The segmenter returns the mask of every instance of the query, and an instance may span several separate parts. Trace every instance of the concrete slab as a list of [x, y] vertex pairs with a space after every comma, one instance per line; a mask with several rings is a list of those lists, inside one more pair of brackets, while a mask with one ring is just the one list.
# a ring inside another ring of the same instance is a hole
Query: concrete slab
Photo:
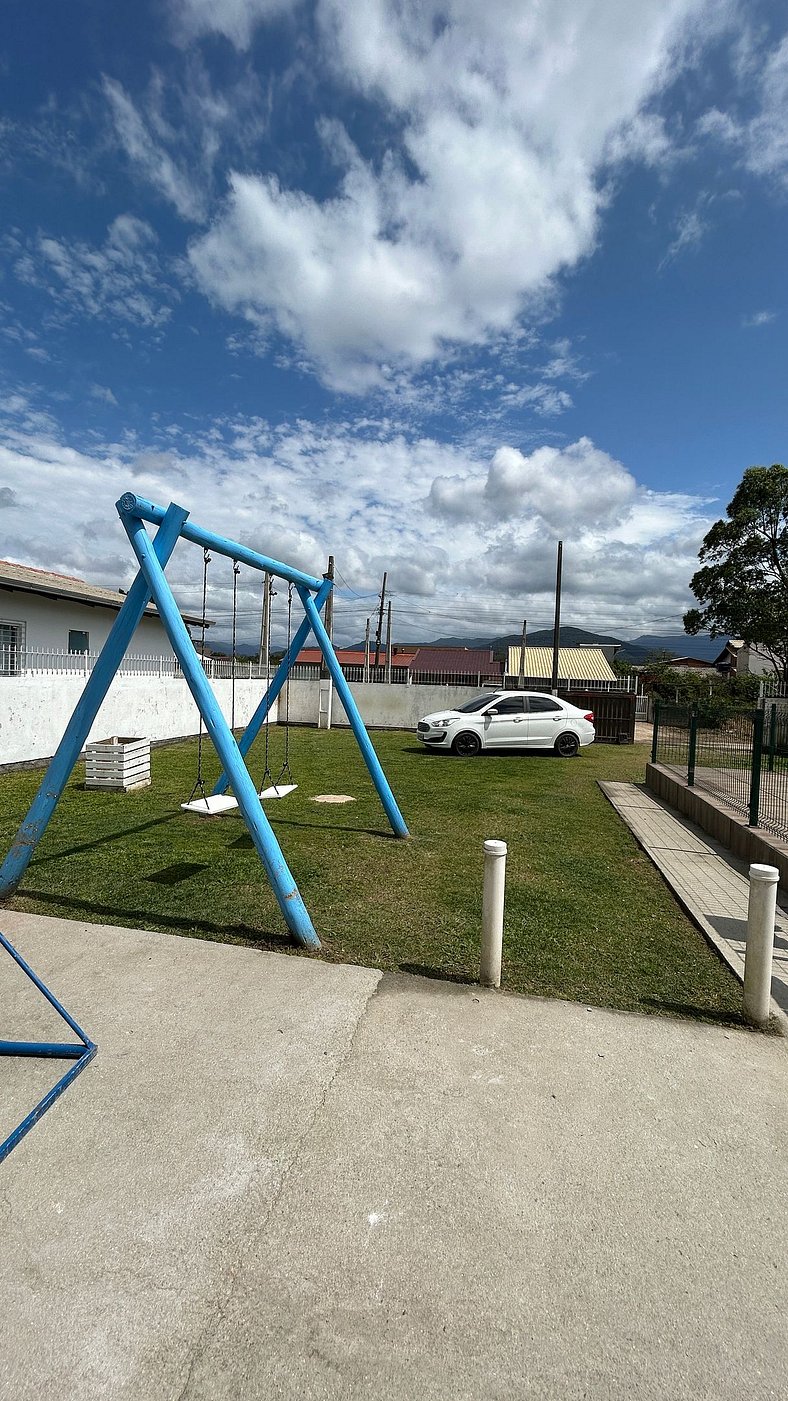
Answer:
[[562, 1003], [530, 1001], [389, 975], [370, 1004], [354, 1044], [268, 1222], [238, 1267], [231, 1291], [195, 1354], [183, 1401], [278, 1398], [556, 1398], [775, 1397], [788, 1386], [788, 1349], [784, 1323], [788, 1284], [782, 1261], [788, 1205], [779, 1183], [788, 1133], [784, 1105], [787, 1063], [785, 1043], [743, 1033], [607, 1013]]
[[496, 993], [154, 934], [81, 925], [4, 912], [3, 925], [100, 1043], [99, 1057], [2, 1167], [0, 1394], [16, 1401], [193, 1401], [425, 1397], [439, 1401], [485, 1398], [772, 1398], [788, 1389], [786, 1237], [788, 1197], [780, 1188], [788, 1146], [788, 1046], [779, 1038]]
[[[198, 1337], [226, 1292], [239, 1252], [265, 1221], [380, 976], [377, 972], [146, 932], [80, 924], [2, 911], [3, 930], [99, 1045], [99, 1055], [2, 1165], [0, 1289], [6, 1302], [0, 1352], [0, 1396], [12, 1398], [161, 1398], [178, 1395]], [[26, 1089], [34, 1103], [30, 1065], [7, 1060], [0, 1065], [2, 1123], [13, 1128]], [[13, 1005], [13, 993], [5, 958], [0, 964], [0, 1007]]]

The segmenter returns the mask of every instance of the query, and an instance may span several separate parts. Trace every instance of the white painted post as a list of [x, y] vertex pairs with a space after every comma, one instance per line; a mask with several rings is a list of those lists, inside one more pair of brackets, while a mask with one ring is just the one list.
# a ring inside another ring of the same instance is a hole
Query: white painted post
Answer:
[[771, 865], [751, 864], [749, 870], [750, 879], [744, 979], [744, 1011], [748, 1021], [763, 1026], [769, 1021], [777, 888], [779, 880], [779, 870]]
[[484, 862], [482, 924], [482, 939], [480, 981], [483, 986], [499, 987], [501, 981], [502, 946], [507, 843], [500, 840], [491, 839], [484, 842]]

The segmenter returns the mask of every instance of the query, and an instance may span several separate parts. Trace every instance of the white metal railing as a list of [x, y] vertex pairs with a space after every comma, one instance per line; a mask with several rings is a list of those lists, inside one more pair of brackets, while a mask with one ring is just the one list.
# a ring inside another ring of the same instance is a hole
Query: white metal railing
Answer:
[[[490, 687], [517, 688], [519, 679], [511, 675], [505, 677], [493, 672], [412, 671], [405, 667], [393, 665], [390, 670], [382, 663], [367, 669], [361, 664], [343, 664], [342, 669], [347, 681], [359, 683], [465, 686], [479, 690]], [[13, 645], [0, 647], [0, 677], [32, 673], [89, 674], [97, 661], [99, 653], [76, 653], [61, 649], [26, 648]], [[183, 674], [176, 657], [128, 653], [119, 664], [118, 673], [124, 675], [179, 677]], [[265, 680], [267, 668], [256, 660], [225, 657], [204, 657], [203, 666], [209, 678]], [[574, 678], [559, 681], [559, 690], [636, 692], [638, 688], [636, 676], [624, 676], [614, 682]], [[317, 662], [293, 666], [290, 675], [292, 680], [310, 680], [320, 677], [320, 666]], [[526, 677], [525, 689], [542, 691], [550, 689], [549, 682], [543, 678]], [[275, 672], [277, 662], [271, 661], [270, 674]]]
[[[92, 670], [100, 654], [91, 652], [76, 653], [58, 649], [22, 648], [13, 645], [0, 648], [0, 678], [35, 673], [88, 675]], [[175, 655], [161, 656], [141, 654], [126, 654], [118, 668], [118, 674], [159, 677], [182, 677], [182, 672]], [[232, 658], [218, 657], [205, 657], [202, 666], [211, 679], [230, 679], [233, 674]], [[235, 679], [266, 679], [266, 667], [251, 659], [235, 659]], [[276, 668], [272, 662], [271, 675]]]
[[788, 684], [777, 677], [763, 676], [760, 680], [760, 699], [783, 699], [788, 698]]

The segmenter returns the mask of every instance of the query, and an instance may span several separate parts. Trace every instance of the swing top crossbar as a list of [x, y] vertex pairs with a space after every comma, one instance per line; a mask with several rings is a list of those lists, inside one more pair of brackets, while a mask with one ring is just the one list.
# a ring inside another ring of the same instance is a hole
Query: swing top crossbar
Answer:
[[[181, 537], [206, 549], [315, 592], [323, 586], [323, 579], [319, 579], [231, 540], [204, 529], [185, 520], [180, 529]], [[167, 514], [164, 508], [132, 493], [125, 493], [117, 503], [118, 513], [160, 526]]]

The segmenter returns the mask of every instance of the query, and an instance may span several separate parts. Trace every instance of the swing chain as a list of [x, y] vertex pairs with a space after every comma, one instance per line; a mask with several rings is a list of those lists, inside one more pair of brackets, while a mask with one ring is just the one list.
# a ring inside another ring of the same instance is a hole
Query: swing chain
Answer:
[[233, 584], [232, 607], [232, 648], [231, 671], [231, 731], [235, 732], [235, 693], [236, 671], [236, 646], [237, 624], [237, 598], [238, 576], [240, 572], [240, 566], [237, 560], [233, 560]]
[[[290, 727], [289, 716], [290, 682], [288, 678], [285, 682], [285, 738], [284, 761], [276, 786], [280, 787], [285, 776], [293, 784], [293, 776], [290, 769], [289, 758]], [[287, 632], [287, 653], [290, 651], [292, 635], [292, 606], [293, 584], [289, 582], [288, 587]]]
[[[205, 642], [207, 622], [206, 616], [207, 602], [207, 583], [208, 567], [211, 562], [211, 555], [206, 547], [203, 552], [202, 609], [200, 635], [200, 664], [205, 670]], [[207, 804], [207, 798], [202, 771], [203, 733], [203, 721], [202, 712], [198, 707], [199, 720], [198, 733], [197, 774], [195, 783], [188, 801], [192, 802], [198, 791]]]

